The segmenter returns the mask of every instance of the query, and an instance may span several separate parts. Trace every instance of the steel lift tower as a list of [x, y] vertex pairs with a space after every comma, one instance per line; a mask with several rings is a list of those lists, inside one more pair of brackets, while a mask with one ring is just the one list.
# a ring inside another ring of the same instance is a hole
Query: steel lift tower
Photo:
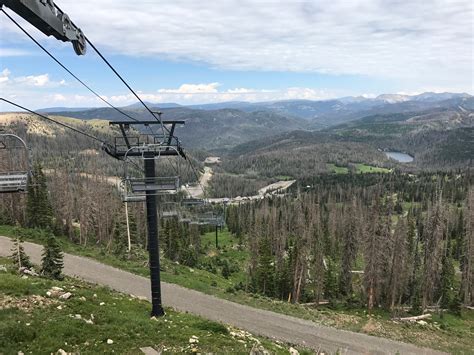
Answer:
[[[110, 125], [119, 127], [122, 136], [115, 139], [115, 145], [111, 151], [106, 152], [126, 163], [131, 159], [142, 159], [144, 163], [144, 178], [133, 177], [126, 171], [122, 182], [124, 187], [122, 197], [124, 202], [138, 202], [145, 201], [147, 210], [148, 244], [151, 285], [152, 311], [151, 316], [164, 316], [161, 297], [160, 262], [159, 255], [160, 251], [159, 244], [158, 209], [157, 197], [161, 195], [174, 194], [179, 190], [179, 177], [156, 177], [156, 160], [165, 156], [173, 156], [187, 158], [177, 138], [173, 136], [177, 124], [184, 125], [184, 121], [119, 121], [110, 123]], [[129, 129], [131, 125], [139, 125], [152, 126], [161, 125], [170, 126], [170, 129], [163, 130], [161, 134], [149, 135], [137, 134]]]

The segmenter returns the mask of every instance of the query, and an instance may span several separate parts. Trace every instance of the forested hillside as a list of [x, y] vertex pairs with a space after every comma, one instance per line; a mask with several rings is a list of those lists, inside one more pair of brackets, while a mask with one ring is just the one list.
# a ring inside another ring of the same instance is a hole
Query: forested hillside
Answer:
[[[207, 111], [181, 107], [162, 109], [164, 120], [186, 120], [186, 125], [177, 128], [177, 134], [187, 147], [209, 150], [225, 150], [239, 144], [263, 137], [268, 137], [280, 133], [309, 127], [308, 122], [300, 118], [284, 116], [270, 111], [246, 112], [229, 108]], [[106, 108], [74, 112], [61, 112], [56, 114], [86, 120], [99, 118], [109, 120], [123, 120], [123, 116], [115, 110]], [[124, 112], [139, 120], [155, 120], [148, 112], [143, 109], [135, 108], [125, 108]]]
[[314, 187], [305, 193], [231, 208], [228, 213], [228, 227], [249, 248], [250, 256], [248, 268], [249, 281], [244, 287], [248, 290], [284, 300], [296, 302], [344, 301], [352, 304], [367, 305], [369, 311], [374, 307], [383, 307], [394, 312], [402, 312], [402, 306], [409, 306], [414, 314], [435, 304], [456, 311], [461, 303], [472, 304], [474, 285], [472, 265], [474, 261], [473, 245], [474, 201], [473, 176], [469, 174], [424, 174], [413, 176], [402, 174], [362, 176], [344, 176], [322, 177], [314, 181]]
[[[299, 308], [301, 304], [317, 307], [323, 303], [331, 312], [368, 310], [369, 314], [380, 312], [385, 317], [420, 316], [425, 310], [448, 314], [463, 325], [463, 306], [474, 307], [474, 179], [472, 173], [472, 112], [463, 107], [449, 111], [418, 114], [376, 115], [328, 130], [316, 132], [299, 130], [251, 141], [232, 148], [213, 169], [209, 192], [220, 197], [251, 194], [272, 181], [295, 179], [296, 183], [285, 194], [216, 206], [215, 210], [225, 214], [227, 228], [223, 245], [214, 247], [214, 234], [208, 234], [214, 227], [187, 223], [181, 216], [188, 213], [184, 206], [179, 207], [177, 217], [160, 220], [160, 235], [164, 275], [172, 282], [247, 304], [260, 300], [259, 306], [270, 309], [279, 301], [297, 308], [282, 307], [279, 311], [304, 317], [307, 308]], [[51, 231], [77, 250], [86, 250], [99, 259], [143, 273], [147, 248], [145, 207], [143, 203], [128, 205], [131, 248], [128, 252], [125, 212], [117, 190], [117, 180], [123, 174], [124, 164], [104, 154], [100, 144], [62, 128], [29, 115], [10, 114], [0, 116], [7, 129], [25, 138], [32, 150], [33, 172], [27, 194], [0, 196], [0, 224], [30, 228], [15, 230], [34, 240]], [[117, 134], [104, 120], [83, 121], [56, 116], [56, 119], [111, 142]], [[156, 170], [165, 177], [179, 173], [184, 184], [195, 181], [194, 172], [163, 157]], [[387, 158], [383, 149], [396, 149], [415, 154], [414, 163], [400, 164]], [[193, 162], [199, 171], [209, 153], [192, 150]], [[3, 159], [1, 169], [15, 169], [16, 161]], [[403, 334], [398, 339], [413, 341]]]
[[[42, 196], [47, 196], [50, 207], [46, 210], [51, 211], [46, 223], [38, 222], [41, 218], [28, 216], [26, 196], [22, 194], [16, 195], [8, 194], [0, 196], [0, 223], [14, 223], [34, 227], [51, 227], [59, 234], [63, 234], [83, 245], [87, 245], [90, 241], [111, 244], [115, 230], [123, 219], [123, 207], [118, 190], [118, 183], [125, 173], [125, 167], [132, 175], [138, 167], [114, 159], [103, 151], [100, 143], [58, 125], [30, 115], [22, 114], [2, 114], [0, 120], [7, 132], [14, 132], [25, 139], [30, 149], [33, 176], [40, 181], [43, 189]], [[86, 122], [54, 115], [54, 119], [91, 134], [107, 142], [112, 142], [120, 134], [111, 128], [106, 121], [95, 120]], [[196, 181], [195, 172], [178, 159], [163, 158], [156, 164], [161, 176], [172, 176], [179, 175], [183, 184]], [[137, 222], [138, 233], [143, 239], [145, 234], [145, 219], [143, 205], [131, 205], [130, 210], [131, 219]], [[12, 159], [1, 159], [0, 168], [4, 171], [18, 171], [19, 162]], [[191, 151], [189, 157], [197, 169], [201, 166], [200, 161], [194, 159]], [[0, 149], [0, 157], [9, 158], [9, 151]], [[26, 170], [24, 158], [20, 166]], [[196, 156], [202, 158], [197, 151]], [[35, 196], [33, 192], [27, 196]]]

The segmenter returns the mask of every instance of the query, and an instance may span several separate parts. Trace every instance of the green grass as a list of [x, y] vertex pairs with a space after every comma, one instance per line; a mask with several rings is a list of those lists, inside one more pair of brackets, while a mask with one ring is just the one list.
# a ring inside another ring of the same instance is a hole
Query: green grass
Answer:
[[[375, 173], [389, 173], [392, 171], [389, 169], [378, 167], [373, 166], [365, 164], [357, 163], [356, 165], [355, 163], [356, 173], [360, 174]], [[349, 174], [349, 167], [339, 166], [333, 163], [328, 163], [327, 165], [327, 169], [331, 172], [337, 174]]]
[[327, 169], [332, 172], [336, 174], [347, 174], [349, 173], [349, 169], [346, 167], [338, 166], [335, 164], [334, 164], [330, 163], [332, 164], [327, 164]]
[[390, 173], [391, 171], [390, 169], [382, 168], [368, 165], [364, 164], [356, 164], [356, 169], [357, 173], [361, 174], [372, 173]]
[[[150, 303], [100, 287], [69, 278], [61, 282], [53, 281], [38, 277], [21, 278], [12, 271], [0, 273], [0, 352], [6, 354], [16, 354], [20, 351], [27, 353], [55, 353], [60, 349], [73, 353], [91, 354], [104, 353], [140, 353], [139, 348], [147, 346], [164, 349], [167, 353], [192, 352], [189, 340], [193, 335], [199, 338], [197, 350], [202, 353], [248, 353], [256, 343], [261, 343], [263, 347], [273, 353], [287, 354], [289, 347], [276, 344], [268, 340], [249, 335], [241, 339], [230, 334], [229, 328], [221, 324], [203, 319], [199, 317], [166, 309], [166, 316], [158, 319], [150, 319], [149, 315]], [[54, 285], [74, 294], [72, 298], [66, 301], [47, 297], [46, 292]], [[5, 259], [0, 259], [0, 264], [4, 265], [9, 262]], [[84, 321], [93, 319], [93, 324], [89, 324]], [[113, 340], [113, 344], [107, 344], [108, 339]]]
[[291, 176], [281, 175], [277, 176], [276, 175], [275, 179], [281, 181], [289, 181], [295, 179]]
[[[219, 232], [219, 249], [215, 249], [215, 232], [202, 235], [201, 244], [207, 252], [199, 257], [199, 265], [211, 264], [215, 266], [213, 272], [197, 268], [192, 268], [172, 262], [162, 257], [162, 280], [245, 305], [289, 315], [309, 320], [319, 324], [357, 332], [363, 332], [373, 335], [411, 343], [422, 346], [458, 353], [464, 352], [469, 353], [474, 347], [474, 342], [469, 334], [474, 328], [474, 311], [465, 311], [462, 318], [446, 315], [443, 322], [449, 322], [441, 328], [440, 322], [435, 318], [424, 327], [417, 324], [398, 324], [391, 321], [389, 312], [381, 310], [377, 311], [372, 318], [368, 317], [364, 308], [326, 307], [315, 308], [292, 304], [259, 295], [247, 293], [243, 290], [235, 290], [235, 286], [239, 283], [246, 283], [246, 271], [249, 255], [245, 248], [240, 248], [236, 239], [227, 231]], [[74, 254], [91, 257], [107, 264], [144, 276], [149, 276], [148, 268], [142, 265], [147, 256], [143, 253], [143, 259], [134, 261], [122, 260], [105, 252], [105, 250], [98, 247], [83, 247], [75, 245], [63, 238], [61, 240], [64, 251]], [[221, 274], [221, 270], [218, 261], [227, 260], [237, 267], [228, 279], [224, 278]], [[37, 243], [44, 243], [41, 239], [29, 230], [22, 230], [28, 239]], [[13, 236], [13, 227], [0, 226], [0, 235]], [[358, 259], [357, 266], [362, 269], [363, 265], [362, 259]]]

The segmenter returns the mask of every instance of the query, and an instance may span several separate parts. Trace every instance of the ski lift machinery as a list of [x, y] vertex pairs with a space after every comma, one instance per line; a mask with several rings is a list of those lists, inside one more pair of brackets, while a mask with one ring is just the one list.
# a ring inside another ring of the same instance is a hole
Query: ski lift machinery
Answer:
[[[29, 149], [25, 141], [15, 134], [3, 133], [0, 130], [0, 154], [3, 153], [11, 158], [11, 160], [14, 159], [13, 163], [18, 165], [14, 168], [4, 169], [2, 164], [0, 161], [0, 193], [11, 193], [26, 192], [28, 186], [30, 173], [30, 164]], [[23, 167], [19, 165], [20, 161], [19, 156], [14, 153], [19, 151], [23, 153], [25, 163]], [[3, 158], [2, 161], [6, 161]]]
[[84, 55], [86, 52], [86, 39], [81, 29], [74, 25], [67, 14], [66, 14], [55, 5], [53, 0], [0, 0], [0, 9], [4, 5], [12, 10], [35, 27], [48, 36], [54, 36], [55, 38], [64, 42], [71, 42], [77, 55]]

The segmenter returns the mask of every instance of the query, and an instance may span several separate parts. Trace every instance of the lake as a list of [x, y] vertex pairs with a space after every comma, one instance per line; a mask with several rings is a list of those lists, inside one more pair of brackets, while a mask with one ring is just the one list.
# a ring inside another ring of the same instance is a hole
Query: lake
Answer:
[[408, 154], [399, 152], [384, 152], [387, 156], [388, 157], [393, 159], [401, 163], [409, 163], [414, 161], [414, 157]]

